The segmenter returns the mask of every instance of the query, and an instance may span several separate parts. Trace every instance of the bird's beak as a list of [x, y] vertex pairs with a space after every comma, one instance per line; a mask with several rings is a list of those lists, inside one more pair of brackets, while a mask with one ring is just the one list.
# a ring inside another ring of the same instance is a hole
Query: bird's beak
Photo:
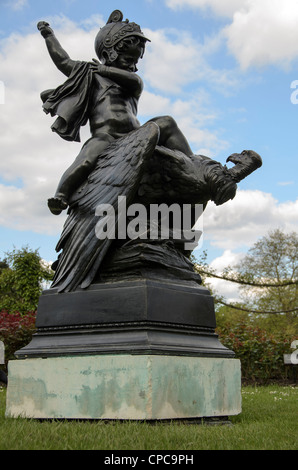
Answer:
[[232, 154], [227, 158], [226, 162], [231, 162], [229, 161], [233, 162], [233, 159], [239, 157], [239, 154], [238, 153], [234, 153]]

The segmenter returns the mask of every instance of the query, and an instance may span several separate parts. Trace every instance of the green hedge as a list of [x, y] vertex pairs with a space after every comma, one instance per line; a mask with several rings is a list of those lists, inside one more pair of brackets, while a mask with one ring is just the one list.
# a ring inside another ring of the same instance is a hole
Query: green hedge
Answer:
[[265, 383], [272, 381], [284, 381], [288, 379], [293, 380], [293, 366], [285, 368], [283, 355], [292, 353], [291, 346], [292, 341], [298, 338], [293, 338], [285, 337], [281, 334], [268, 334], [265, 330], [258, 327], [240, 323], [241, 324], [228, 325], [224, 327], [218, 327], [217, 331], [219, 338], [223, 345], [234, 351], [237, 358], [241, 360], [242, 378], [244, 382]]
[[[217, 328], [217, 333], [222, 344], [235, 352], [237, 358], [241, 360], [242, 374], [243, 381], [247, 382], [264, 383], [268, 383], [274, 380], [284, 381], [293, 378], [293, 367], [286, 368], [283, 361], [283, 355], [293, 352], [290, 347], [292, 342], [298, 337], [294, 338], [285, 337], [281, 334], [270, 334], [261, 328], [243, 323], [228, 325], [222, 326]], [[5, 356], [6, 362], [15, 358], [14, 353], [29, 343], [35, 330], [35, 325], [36, 313], [32, 312], [25, 315], [18, 313], [9, 313], [1, 311], [0, 314], [0, 340], [4, 342], [5, 348]]]
[[0, 311], [0, 340], [3, 341], [5, 348], [5, 357], [6, 365], [2, 368], [7, 371], [7, 362], [10, 360], [15, 359], [14, 353], [21, 348], [28, 344], [31, 340], [33, 334], [36, 330], [35, 326], [36, 314], [35, 312], [31, 312], [24, 315], [18, 312], [13, 313], [9, 313], [5, 311]]

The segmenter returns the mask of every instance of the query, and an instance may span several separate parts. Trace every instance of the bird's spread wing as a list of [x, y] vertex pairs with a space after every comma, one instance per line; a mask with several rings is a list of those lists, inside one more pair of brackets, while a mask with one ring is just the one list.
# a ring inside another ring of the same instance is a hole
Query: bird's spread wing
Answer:
[[210, 192], [206, 175], [210, 166], [219, 165], [218, 163], [202, 155], [196, 155], [188, 156], [177, 150], [172, 150], [158, 145], [152, 159], [150, 159], [150, 165], [141, 180], [138, 192], [139, 200], [144, 204], [148, 203], [159, 202], [186, 204], [205, 204], [210, 198]]
[[136, 192], [147, 161], [154, 151], [159, 135], [159, 130], [155, 123], [147, 123], [147, 124], [114, 142], [100, 155], [96, 166], [87, 181], [71, 198], [69, 215], [65, 223], [61, 237], [56, 248], [57, 252], [62, 249], [56, 271], [52, 287], [57, 287], [59, 291], [69, 291], [79, 287], [86, 288], [92, 282], [105, 255], [112, 241], [109, 237], [101, 239], [97, 236], [96, 230], [107, 215], [97, 215], [99, 205], [108, 204], [115, 210], [115, 228], [117, 228], [118, 212], [118, 197], [123, 195], [126, 199], [126, 205], [130, 204]]

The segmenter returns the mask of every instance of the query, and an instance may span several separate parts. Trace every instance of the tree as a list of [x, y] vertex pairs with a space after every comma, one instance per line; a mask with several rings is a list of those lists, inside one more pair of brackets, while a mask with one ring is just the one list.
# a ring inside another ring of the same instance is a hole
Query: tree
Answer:
[[244, 278], [249, 278], [262, 291], [256, 292], [257, 304], [262, 308], [267, 308], [270, 304], [271, 310], [280, 310], [286, 312], [298, 307], [298, 300], [297, 296], [298, 290], [298, 234], [294, 232], [289, 234], [284, 234], [280, 229], [271, 232], [256, 242], [242, 261], [236, 268]]
[[7, 264], [7, 260], [5, 259], [1, 261], [0, 259], [0, 274], [2, 270], [7, 268], [10, 266]]
[[30, 312], [34, 312], [37, 308], [38, 300], [42, 290], [42, 282], [51, 280], [53, 276], [52, 270], [44, 263], [37, 250], [33, 251], [25, 247], [20, 250], [14, 250], [5, 254], [7, 258], [0, 263], [0, 311], [4, 310], [8, 312], [19, 312], [23, 314]]
[[297, 323], [298, 303], [298, 234], [294, 232], [287, 234], [278, 229], [271, 232], [256, 242], [242, 261], [236, 268], [243, 277], [248, 279], [257, 285], [253, 287], [243, 285], [241, 289], [247, 301], [251, 307], [264, 312], [276, 312], [270, 322], [281, 327], [284, 322], [290, 327]]
[[228, 267], [221, 276], [201, 264], [198, 268], [199, 272], [203, 272], [205, 276], [218, 278], [238, 283], [241, 287], [243, 301], [235, 306], [229, 304], [222, 299], [215, 297], [218, 303], [225, 306], [219, 309], [231, 317], [231, 308], [237, 308], [239, 312], [245, 312], [253, 314], [258, 317], [258, 324], [262, 323], [267, 327], [277, 329], [285, 327], [290, 334], [297, 328], [298, 300], [298, 234], [294, 232], [289, 234], [277, 229], [257, 241], [238, 265], [232, 268]]

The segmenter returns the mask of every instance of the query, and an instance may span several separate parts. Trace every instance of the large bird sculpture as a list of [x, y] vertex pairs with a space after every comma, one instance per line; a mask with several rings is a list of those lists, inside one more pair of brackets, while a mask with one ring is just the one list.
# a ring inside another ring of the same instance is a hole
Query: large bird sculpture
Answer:
[[114, 208], [116, 233], [119, 216], [118, 209], [118, 196], [125, 196], [127, 208], [130, 204], [137, 202], [148, 206], [154, 203], [202, 204], [204, 208], [211, 199], [218, 206], [235, 197], [238, 182], [262, 165], [261, 157], [253, 151], [244, 151], [240, 154], [233, 154], [226, 160], [236, 164], [231, 170], [206, 156], [194, 155], [189, 157], [180, 152], [158, 146], [159, 128], [155, 123], [150, 122], [112, 143], [98, 159], [97, 165], [87, 180], [72, 196], [66, 221], [56, 250], [61, 253], [54, 264], [55, 274], [52, 286], [57, 288], [58, 292], [75, 290], [77, 288], [87, 288], [97, 276], [114, 241], [112, 237], [98, 237], [97, 232], [107, 219], [103, 214], [97, 215], [97, 207], [107, 204]]

